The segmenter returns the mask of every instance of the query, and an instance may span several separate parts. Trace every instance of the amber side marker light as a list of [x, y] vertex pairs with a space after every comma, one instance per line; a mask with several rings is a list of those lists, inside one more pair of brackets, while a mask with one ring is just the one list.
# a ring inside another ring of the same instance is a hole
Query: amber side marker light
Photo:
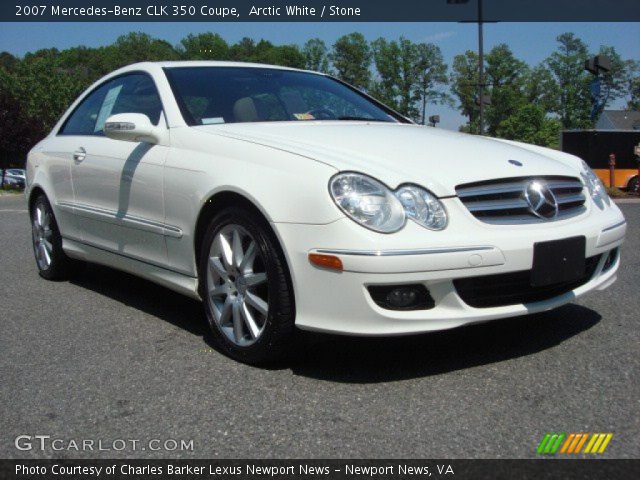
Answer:
[[342, 261], [338, 257], [331, 255], [318, 254], [310, 253], [308, 256], [310, 263], [319, 267], [331, 269], [339, 271], [343, 271], [343, 266]]

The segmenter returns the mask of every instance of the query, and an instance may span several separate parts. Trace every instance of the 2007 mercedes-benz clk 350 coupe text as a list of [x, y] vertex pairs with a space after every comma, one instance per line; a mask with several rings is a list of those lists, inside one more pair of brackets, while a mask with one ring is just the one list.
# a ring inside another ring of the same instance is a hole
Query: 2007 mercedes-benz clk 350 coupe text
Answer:
[[610, 201], [601, 182], [581, 159], [546, 148], [419, 126], [347, 84], [324, 74], [270, 66], [220, 62], [137, 63], [114, 72], [95, 83], [70, 107], [47, 137], [36, 145], [28, 155], [27, 191], [37, 265], [44, 279], [65, 278], [80, 261], [97, 262], [130, 272], [201, 300], [218, 346], [233, 357], [252, 364], [270, 360], [285, 351], [295, 328], [359, 335], [394, 335], [436, 330], [552, 309], [594, 289], [603, 289], [615, 281], [626, 224], [620, 210]]

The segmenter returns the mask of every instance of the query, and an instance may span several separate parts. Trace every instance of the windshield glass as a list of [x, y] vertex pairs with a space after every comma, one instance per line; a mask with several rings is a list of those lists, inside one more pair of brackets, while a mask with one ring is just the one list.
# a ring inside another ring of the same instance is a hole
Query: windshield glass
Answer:
[[303, 72], [264, 68], [238, 67], [178, 67], [164, 69], [186, 122], [190, 125], [205, 125], [226, 123], [327, 120], [364, 120], [384, 122], [397, 122], [402, 120], [385, 107], [332, 78], [321, 75]]

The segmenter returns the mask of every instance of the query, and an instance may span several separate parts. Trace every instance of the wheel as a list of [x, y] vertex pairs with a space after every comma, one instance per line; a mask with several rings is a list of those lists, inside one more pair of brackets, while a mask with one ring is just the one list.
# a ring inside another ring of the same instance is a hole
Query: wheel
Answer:
[[36, 262], [40, 276], [48, 280], [60, 280], [67, 279], [70, 275], [76, 271], [80, 263], [69, 258], [64, 252], [62, 248], [62, 240], [54, 214], [48, 200], [44, 194], [40, 194], [36, 199], [31, 210], [32, 232], [33, 245]]
[[277, 240], [266, 221], [259, 215], [248, 209], [232, 207], [220, 212], [212, 219], [205, 234], [200, 257], [200, 275], [201, 295], [204, 301], [206, 315], [217, 346], [230, 357], [249, 364], [265, 364], [281, 358], [287, 351], [294, 332], [295, 309], [293, 291], [284, 256]]
[[629, 180], [627, 187], [627, 191], [630, 192], [638, 192], [638, 185], [639, 179], [637, 175]]

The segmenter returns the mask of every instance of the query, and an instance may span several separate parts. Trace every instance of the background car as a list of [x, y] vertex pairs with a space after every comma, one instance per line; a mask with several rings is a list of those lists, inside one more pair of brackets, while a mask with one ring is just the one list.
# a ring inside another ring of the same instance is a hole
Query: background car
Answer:
[[[25, 170], [19, 169], [7, 169], [4, 175], [4, 182], [5, 186], [12, 188], [19, 189], [24, 189], [26, 181]], [[2, 170], [0, 170], [0, 178], [2, 178]]]

